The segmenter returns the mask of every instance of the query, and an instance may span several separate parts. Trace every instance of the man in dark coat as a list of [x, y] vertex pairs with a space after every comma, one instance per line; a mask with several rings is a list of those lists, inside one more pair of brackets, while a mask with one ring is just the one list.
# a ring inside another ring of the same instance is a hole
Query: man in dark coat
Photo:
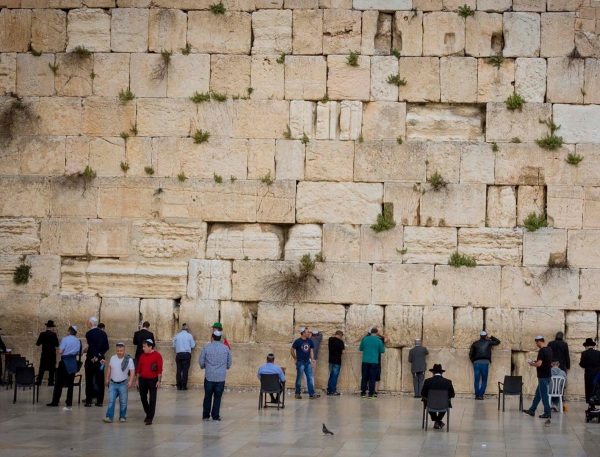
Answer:
[[[427, 406], [427, 400], [430, 390], [448, 390], [448, 398], [450, 399], [455, 397], [455, 392], [453, 386], [452, 381], [443, 377], [442, 374], [446, 371], [442, 369], [442, 364], [434, 364], [433, 368], [428, 370], [433, 373], [432, 377], [425, 380], [421, 392], [422, 400]], [[434, 429], [440, 429], [446, 425], [442, 420], [446, 412], [434, 413], [436, 412], [429, 412], [430, 417], [434, 424]], [[451, 407], [451, 403], [449, 400], [449, 407]]]
[[480, 331], [480, 339], [474, 342], [470, 347], [469, 358], [473, 364], [474, 374], [474, 380], [475, 400], [484, 400], [484, 396], [487, 385], [489, 366], [491, 363], [492, 351], [492, 347], [500, 344], [500, 340], [490, 335], [485, 331]]
[[[3, 375], [4, 373], [2, 363], [2, 358], [1, 354], [7, 352], [7, 349], [1, 337], [0, 338], [0, 384], [3, 384]], [[1, 327], [0, 330], [2, 330]]]
[[563, 340], [564, 336], [563, 332], [558, 332], [555, 337], [555, 340], [548, 343], [548, 347], [552, 349], [553, 356], [553, 360], [559, 362], [559, 368], [566, 373], [570, 368], [570, 361], [569, 348], [567, 343]]
[[[587, 338], [583, 344], [585, 350], [582, 352], [579, 365], [584, 369], [584, 376], [585, 394], [586, 402], [590, 403], [590, 398], [592, 394], [594, 377], [600, 370], [600, 351], [595, 350], [596, 342], [591, 338]], [[594, 407], [590, 404], [589, 408], [594, 410]]]
[[137, 364], [139, 360], [139, 358], [143, 352], [143, 345], [144, 341], [150, 339], [155, 342], [154, 334], [148, 330], [151, 324], [147, 321], [144, 321], [141, 329], [135, 332], [133, 338], [133, 344], [136, 345], [136, 350], [134, 360], [135, 367], [137, 368]]
[[103, 369], [104, 357], [109, 348], [108, 339], [106, 333], [97, 327], [98, 321], [97, 317], [91, 317], [87, 323], [88, 332], [85, 334], [88, 346], [86, 350], [85, 370], [86, 386], [86, 394], [85, 407], [91, 407], [94, 394], [94, 379], [98, 388], [98, 392], [96, 406], [101, 407], [103, 403], [104, 395], [104, 376]]
[[423, 385], [425, 372], [427, 368], [426, 357], [429, 353], [426, 347], [423, 346], [420, 339], [415, 339], [415, 346], [409, 351], [408, 358], [409, 363], [411, 363], [411, 370], [413, 378], [414, 396], [416, 398], [421, 398], [421, 390]]
[[53, 320], [48, 320], [45, 331], [40, 333], [35, 346], [41, 346], [42, 349], [37, 380], [37, 386], [41, 385], [45, 371], [48, 371], [48, 386], [53, 386], [55, 381], [56, 357], [56, 352], [59, 345], [59, 341], [54, 329], [56, 327]]

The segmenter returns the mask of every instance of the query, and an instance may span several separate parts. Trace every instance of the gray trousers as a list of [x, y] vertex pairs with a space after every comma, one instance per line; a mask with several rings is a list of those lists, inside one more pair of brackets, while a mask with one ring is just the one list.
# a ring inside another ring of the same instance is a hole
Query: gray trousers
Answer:
[[424, 372], [414, 372], [413, 374], [412, 372], [413, 378], [414, 395], [417, 397], [421, 397], [421, 391], [423, 386], [425, 374]]

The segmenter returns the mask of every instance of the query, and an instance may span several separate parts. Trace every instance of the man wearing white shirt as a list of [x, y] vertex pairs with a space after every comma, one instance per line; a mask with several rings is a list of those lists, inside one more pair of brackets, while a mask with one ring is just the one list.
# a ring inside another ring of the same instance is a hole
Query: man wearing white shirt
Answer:
[[194, 337], [188, 332], [188, 324], [184, 323], [181, 331], [174, 337], [173, 344], [176, 354], [176, 378], [177, 390], [187, 390], [188, 375], [191, 359], [191, 352], [195, 345]]
[[116, 344], [116, 355], [112, 356], [105, 370], [105, 382], [109, 389], [109, 402], [106, 416], [103, 421], [110, 424], [113, 420], [115, 405], [118, 396], [120, 404], [119, 422], [124, 423], [126, 419], [128, 396], [128, 389], [132, 387], [135, 374], [135, 368], [133, 360], [130, 355], [125, 355], [125, 344], [121, 342]]

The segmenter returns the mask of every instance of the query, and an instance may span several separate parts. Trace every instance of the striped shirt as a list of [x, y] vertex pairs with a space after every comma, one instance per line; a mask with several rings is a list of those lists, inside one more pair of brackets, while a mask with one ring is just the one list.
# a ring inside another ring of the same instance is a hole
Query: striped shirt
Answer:
[[224, 382], [226, 377], [226, 370], [230, 368], [232, 363], [231, 351], [222, 343], [218, 341], [213, 341], [204, 347], [203, 346], [199, 359], [200, 368], [205, 370], [205, 380], [212, 382]]

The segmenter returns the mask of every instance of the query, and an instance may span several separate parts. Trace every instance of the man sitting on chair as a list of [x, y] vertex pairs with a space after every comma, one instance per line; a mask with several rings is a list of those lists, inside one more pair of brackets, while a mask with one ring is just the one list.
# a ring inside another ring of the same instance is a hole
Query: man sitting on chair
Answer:
[[[442, 364], [434, 364], [433, 368], [428, 371], [434, 373], [432, 377], [425, 380], [421, 391], [422, 399], [427, 407], [427, 400], [430, 390], [448, 390], [448, 398], [450, 399], [455, 397], [455, 392], [453, 386], [452, 381], [443, 377], [442, 374], [446, 371], [442, 369]], [[430, 417], [434, 424], [434, 429], [441, 429], [446, 425], [442, 420], [446, 412], [429, 412]], [[449, 402], [449, 407], [451, 407], [451, 403]]]
[[[281, 388], [283, 390], [284, 383], [286, 380], [284, 372], [282, 368], [278, 365], [274, 363], [275, 356], [272, 352], [267, 355], [267, 363], [259, 367], [257, 377], [260, 381], [261, 375], [278, 374]], [[279, 393], [276, 398], [271, 392], [271, 402], [276, 403], [279, 401]]]

